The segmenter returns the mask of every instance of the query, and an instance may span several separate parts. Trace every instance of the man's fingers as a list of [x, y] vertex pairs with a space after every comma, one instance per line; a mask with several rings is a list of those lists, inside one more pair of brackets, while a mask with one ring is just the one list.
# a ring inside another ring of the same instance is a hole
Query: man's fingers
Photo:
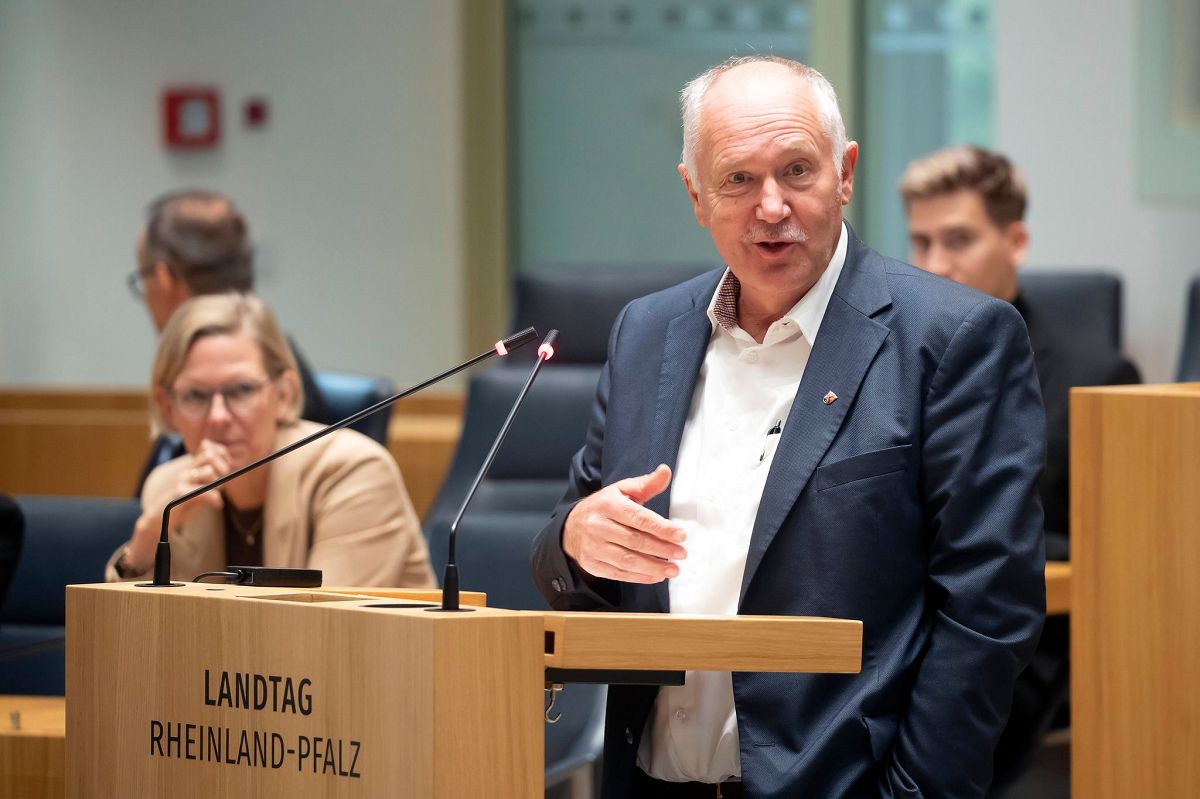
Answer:
[[674, 560], [684, 559], [687, 554], [684, 548], [673, 543], [675, 533], [683, 533], [671, 525], [671, 532], [664, 536], [648, 532], [643, 528], [624, 525], [615, 521], [607, 539], [626, 549], [656, 558]]
[[590, 550], [589, 564], [579, 564], [596, 576], [633, 582], [646, 583], [655, 583], [678, 575], [680, 569], [673, 563], [648, 556], [605, 541]]
[[624, 479], [613, 484], [627, 497], [638, 504], [643, 504], [666, 489], [671, 479], [671, 469], [664, 464], [660, 464], [652, 473]]

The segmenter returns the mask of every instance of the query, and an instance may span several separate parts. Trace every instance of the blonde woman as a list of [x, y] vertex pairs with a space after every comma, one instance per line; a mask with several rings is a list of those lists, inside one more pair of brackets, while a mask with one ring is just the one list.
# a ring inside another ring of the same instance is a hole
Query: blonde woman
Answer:
[[[220, 570], [232, 564], [320, 568], [326, 585], [395, 586], [433, 586], [427, 548], [397, 465], [386, 450], [358, 432], [342, 429], [172, 510], [171, 518], [172, 570], [174, 579], [189, 580], [202, 572]], [[157, 468], [148, 477], [141, 496], [143, 510], [130, 540], [110, 558], [108, 580], [143, 578], [152, 568], [164, 508], [170, 500], [315, 431], [319, 426], [299, 419], [303, 396], [293, 356], [269, 309], [253, 295], [230, 294], [198, 296], [185, 303], [171, 318], [160, 338], [152, 374], [152, 417], [156, 433], [167, 429], [181, 435], [188, 453]]]

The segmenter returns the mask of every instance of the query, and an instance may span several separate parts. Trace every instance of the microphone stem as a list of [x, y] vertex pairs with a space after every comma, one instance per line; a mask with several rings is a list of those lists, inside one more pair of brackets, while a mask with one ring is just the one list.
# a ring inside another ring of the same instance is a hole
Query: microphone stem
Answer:
[[[526, 381], [513, 403], [497, 437], [490, 448], [449, 529], [448, 542], [448, 556], [443, 583], [443, 610], [457, 610], [459, 606], [459, 587], [456, 560], [456, 547], [457, 529], [470, 502], [488, 471], [507, 435], [514, 419], [542, 366], [549, 356], [539, 351], [538, 357]], [[554, 336], [558, 331], [551, 331]]]

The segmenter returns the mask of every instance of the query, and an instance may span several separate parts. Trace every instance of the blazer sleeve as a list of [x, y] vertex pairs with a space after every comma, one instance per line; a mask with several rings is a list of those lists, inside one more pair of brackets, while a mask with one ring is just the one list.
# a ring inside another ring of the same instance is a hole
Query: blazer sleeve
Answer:
[[1036, 485], [1044, 461], [1045, 417], [1027, 336], [1021, 318], [1009, 304], [988, 299], [969, 312], [948, 345], [929, 385], [923, 411], [923, 468], [927, 534], [930, 538], [928, 592], [934, 605], [932, 628], [913, 686], [909, 708], [901, 720], [895, 745], [881, 775], [881, 796], [985, 797], [992, 778], [992, 752], [1008, 717], [1015, 679], [1032, 656], [1045, 616], [1043, 521]]
[[435, 585], [426, 543], [398, 467], [386, 450], [363, 436], [339, 436], [339, 441], [324, 455], [313, 486], [312, 521], [313, 539], [307, 562], [308, 567], [322, 570], [324, 584], [349, 586], [431, 587]]
[[584, 446], [573, 457], [570, 466], [567, 491], [556, 507], [549, 522], [534, 539], [531, 549], [531, 565], [534, 582], [551, 607], [557, 610], [583, 610], [614, 609], [619, 601], [620, 589], [615, 581], [596, 578], [583, 571], [562, 549], [562, 533], [567, 517], [580, 500], [599, 490], [603, 485], [603, 454], [606, 416], [619, 335], [628, 306], [618, 316], [610, 336], [607, 361], [602, 369]]

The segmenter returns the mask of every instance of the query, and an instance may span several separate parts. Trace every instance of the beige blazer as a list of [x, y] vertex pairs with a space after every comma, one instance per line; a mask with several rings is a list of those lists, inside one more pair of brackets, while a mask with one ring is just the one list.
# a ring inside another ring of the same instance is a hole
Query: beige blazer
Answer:
[[[357, 432], [344, 428], [262, 467], [270, 470], [263, 522], [263, 563], [267, 566], [320, 568], [324, 585], [357, 586], [424, 587], [436, 585], [420, 524], [394, 459], [380, 444]], [[172, 578], [188, 582], [201, 572], [223, 570], [226, 564], [224, 519], [221, 511], [207, 506], [196, 510], [182, 527], [171, 529]], [[191, 465], [191, 455], [184, 455], [156, 468], [147, 478], [142, 495], [143, 508], [161, 507], [174, 496], [178, 479]], [[314, 432], [321, 426], [305, 421], [281, 427], [274, 442], [276, 450]], [[123, 547], [110, 558], [105, 577], [110, 581], [120, 580], [114, 568]]]

